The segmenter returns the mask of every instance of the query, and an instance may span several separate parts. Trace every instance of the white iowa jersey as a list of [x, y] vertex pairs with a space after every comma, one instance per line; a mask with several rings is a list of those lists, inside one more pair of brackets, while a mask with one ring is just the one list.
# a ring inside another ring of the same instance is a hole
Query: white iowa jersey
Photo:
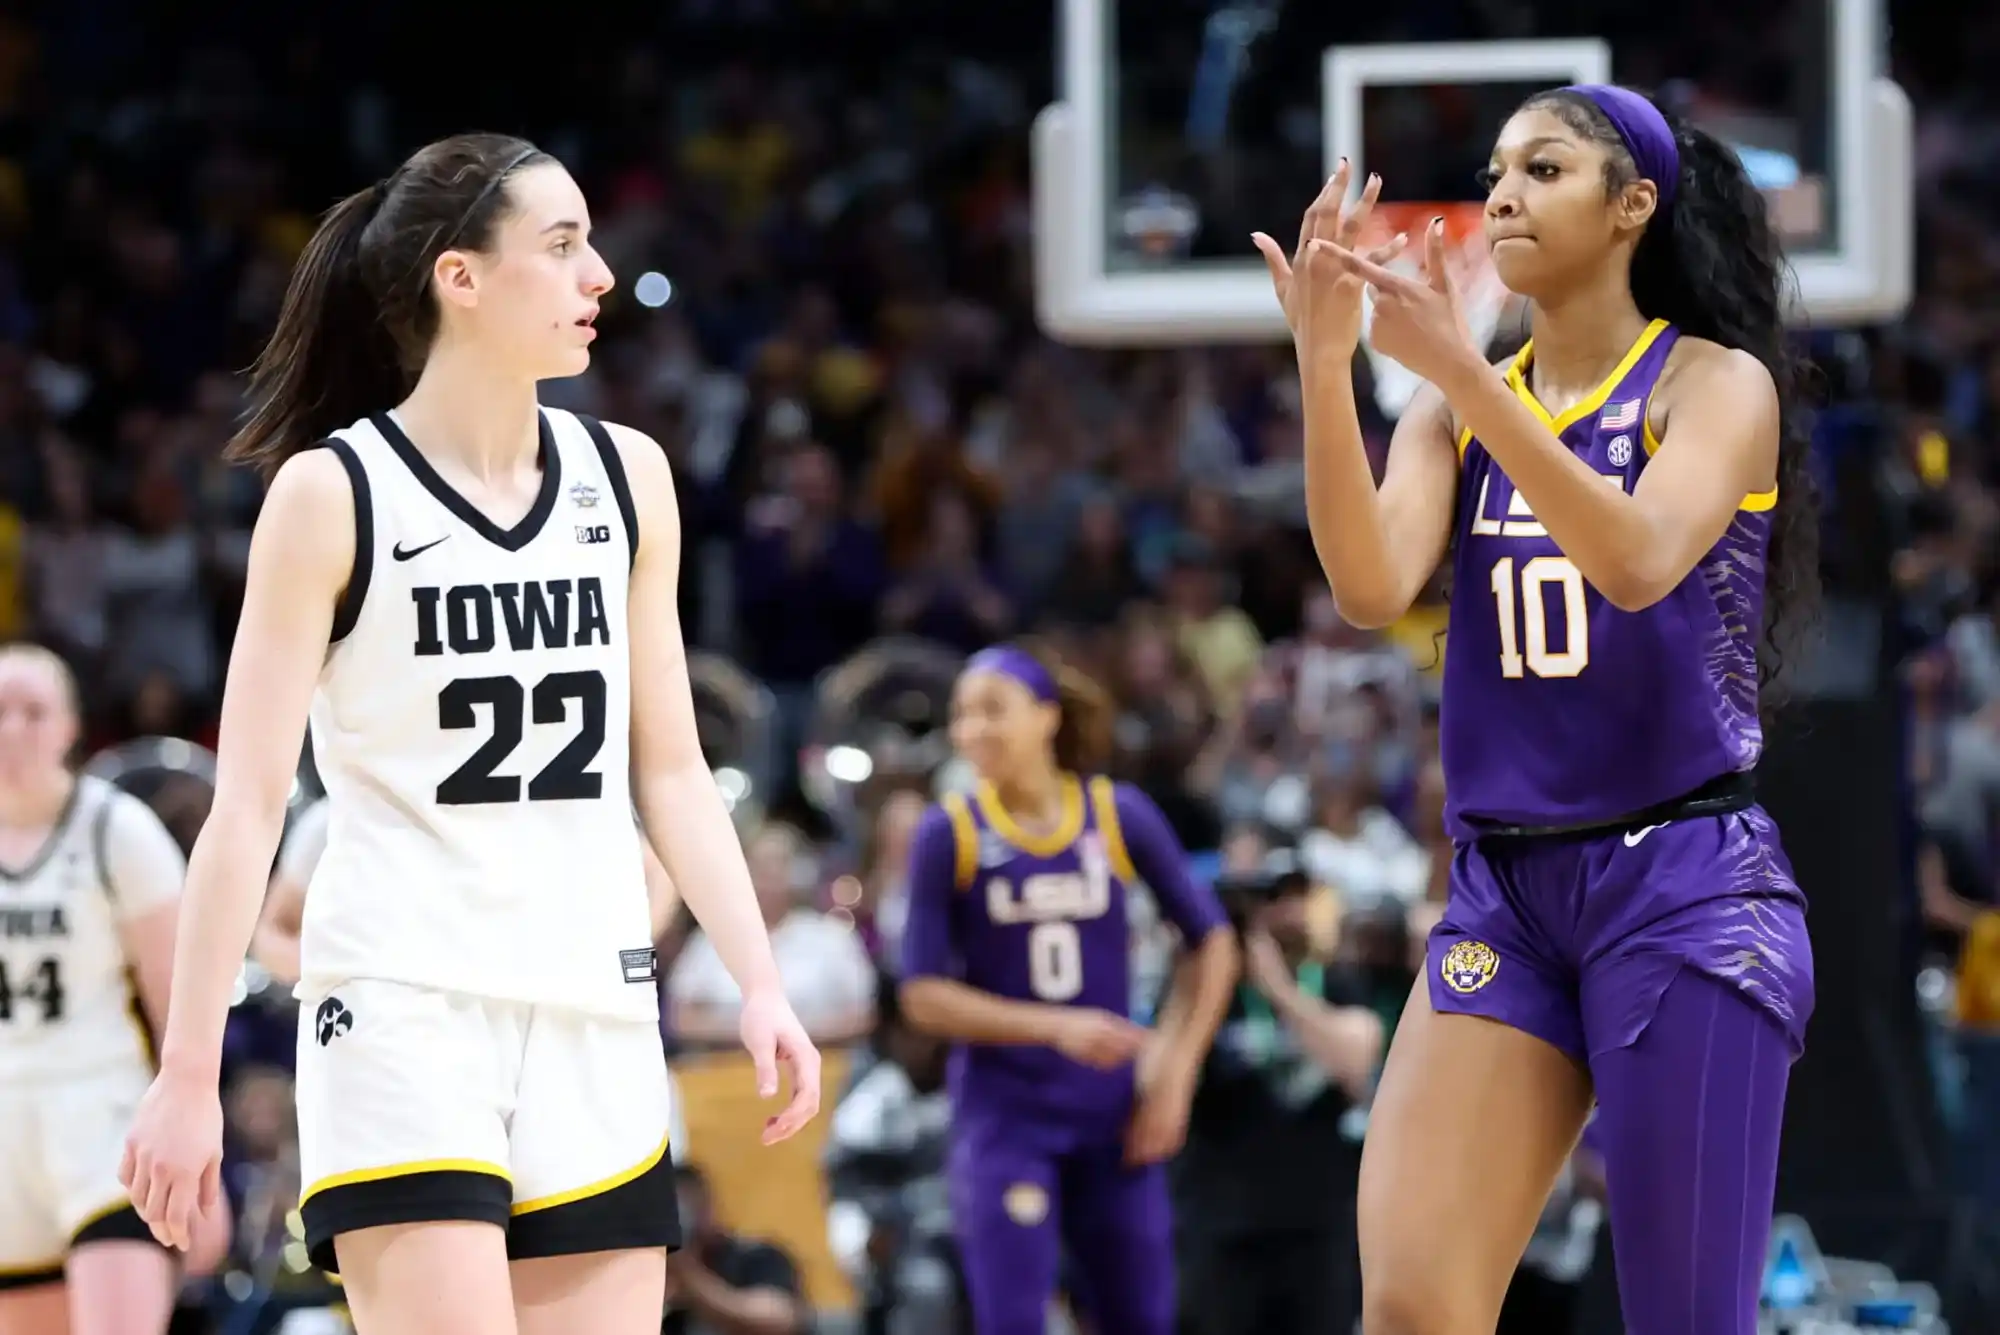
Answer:
[[79, 777], [65, 811], [37, 856], [23, 868], [0, 871], [0, 1086], [16, 1081], [61, 1079], [110, 1067], [150, 1065], [151, 1045], [137, 1006], [120, 933], [121, 922], [175, 902], [186, 869], [180, 848], [146, 804], [101, 779]]
[[330, 802], [326, 846], [312, 873], [303, 917], [301, 996], [318, 994], [351, 978], [373, 978], [620, 1017], [654, 1018], [657, 1002], [640, 847], [630, 811], [628, 581], [636, 544], [629, 489], [613, 444], [601, 425], [559, 410], [541, 410], [542, 489], [524, 519], [504, 530], [448, 487], [386, 413], [358, 422], [332, 438], [356, 492], [356, 570], [335, 617], [334, 640], [310, 714], [315, 759]]

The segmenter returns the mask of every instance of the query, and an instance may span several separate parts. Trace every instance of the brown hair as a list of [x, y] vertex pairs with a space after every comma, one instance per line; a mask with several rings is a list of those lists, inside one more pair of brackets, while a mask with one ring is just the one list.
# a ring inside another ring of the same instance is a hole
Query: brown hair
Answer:
[[286, 458], [366, 414], [387, 409], [404, 398], [421, 370], [438, 331], [440, 311], [430, 289], [432, 267], [447, 249], [484, 251], [511, 205], [503, 183], [515, 172], [553, 159], [527, 141], [499, 134], [467, 134], [436, 141], [417, 151], [387, 178], [341, 200], [322, 219], [293, 269], [276, 326], [252, 368], [250, 398], [256, 407], [225, 450], [225, 457], [270, 475]]
[[1053, 746], [1058, 767], [1077, 773], [1099, 772], [1110, 758], [1116, 707], [1110, 695], [1095, 679], [1067, 664], [1046, 644], [1023, 644], [1023, 648], [1048, 671], [1057, 688], [1060, 722]]

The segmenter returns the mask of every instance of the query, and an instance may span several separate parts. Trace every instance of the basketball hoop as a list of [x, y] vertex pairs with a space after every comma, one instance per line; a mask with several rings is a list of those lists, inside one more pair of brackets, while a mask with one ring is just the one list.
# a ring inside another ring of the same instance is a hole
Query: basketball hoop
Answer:
[[[1483, 204], [1479, 203], [1377, 203], [1358, 242], [1358, 251], [1364, 254], [1403, 233], [1409, 238], [1403, 251], [1387, 267], [1411, 275], [1421, 275], [1425, 230], [1433, 217], [1443, 215], [1445, 249], [1469, 337], [1484, 353], [1511, 298], [1491, 264], [1483, 232]], [[1364, 296], [1363, 348], [1368, 356], [1378, 408], [1391, 419], [1401, 416], [1422, 382], [1419, 377], [1391, 359], [1378, 354], [1367, 334], [1373, 323], [1372, 296]]]

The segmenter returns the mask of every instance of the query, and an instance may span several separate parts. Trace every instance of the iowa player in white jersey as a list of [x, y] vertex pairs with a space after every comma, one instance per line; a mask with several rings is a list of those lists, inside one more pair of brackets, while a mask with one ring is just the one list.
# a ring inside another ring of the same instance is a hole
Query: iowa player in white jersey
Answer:
[[191, 857], [161, 1070], [137, 1115], [126, 1162], [134, 1200], [162, 1238], [181, 1246], [216, 1194], [221, 1125], [215, 1075], [232, 982], [254, 928], [307, 715], [331, 817], [302, 922], [298, 1087], [303, 1216], [313, 1258], [341, 1274], [360, 1335], [651, 1335], [662, 1313], [666, 1249], [679, 1240], [667, 1144], [670, 1113], [640, 848], [631, 805], [747, 997], [741, 1033], [769, 1096], [788, 1066], [795, 1091], [764, 1137], [791, 1136], [817, 1111], [819, 1059], [783, 994], [737, 839], [699, 746], [676, 605], [681, 543], [672, 479], [660, 448], [640, 433], [537, 407], [536, 381], [584, 371], [609, 272], [589, 243], [589, 213], [579, 188], [557, 162], [518, 139], [477, 134], [436, 142], [330, 212], [301, 257], [252, 387], [257, 409], [230, 449], [275, 474], [256, 530], [222, 710], [215, 805]]
[[[308, 886], [326, 846], [331, 804], [323, 797], [310, 803], [293, 817], [284, 834], [256, 930], [251, 940], [250, 955], [272, 978], [289, 986], [300, 981], [301, 936]], [[668, 875], [650, 845], [642, 839], [641, 846], [651, 926], [651, 939], [657, 942], [664, 934], [680, 901]]]
[[[79, 735], [74, 682], [57, 656], [36, 646], [0, 647], [0, 1335], [157, 1335], [168, 1327], [178, 1285], [175, 1261], [153, 1239], [118, 1181], [119, 1158], [130, 1119], [152, 1073], [149, 1030], [165, 1009], [184, 859], [172, 837], [146, 804], [103, 781], [75, 776], [65, 762]], [[212, 1217], [195, 1250], [212, 1262], [227, 1238], [225, 1217]]]

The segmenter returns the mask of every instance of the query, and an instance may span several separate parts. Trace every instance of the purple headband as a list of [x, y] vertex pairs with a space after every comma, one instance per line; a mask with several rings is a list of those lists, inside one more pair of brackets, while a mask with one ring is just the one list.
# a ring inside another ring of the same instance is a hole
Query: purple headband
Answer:
[[1669, 212], [1675, 197], [1681, 165], [1673, 131], [1656, 105], [1644, 95], [1619, 86], [1602, 84], [1570, 85], [1558, 91], [1580, 95], [1593, 103], [1611, 123], [1632, 156], [1641, 176], [1656, 184], [1661, 215]]
[[1051, 704], [1059, 703], [1060, 696], [1055, 682], [1046, 668], [1029, 653], [1011, 645], [1000, 645], [981, 650], [970, 658], [963, 669], [964, 673], [989, 672], [1010, 677], [1026, 688], [1038, 701]]

